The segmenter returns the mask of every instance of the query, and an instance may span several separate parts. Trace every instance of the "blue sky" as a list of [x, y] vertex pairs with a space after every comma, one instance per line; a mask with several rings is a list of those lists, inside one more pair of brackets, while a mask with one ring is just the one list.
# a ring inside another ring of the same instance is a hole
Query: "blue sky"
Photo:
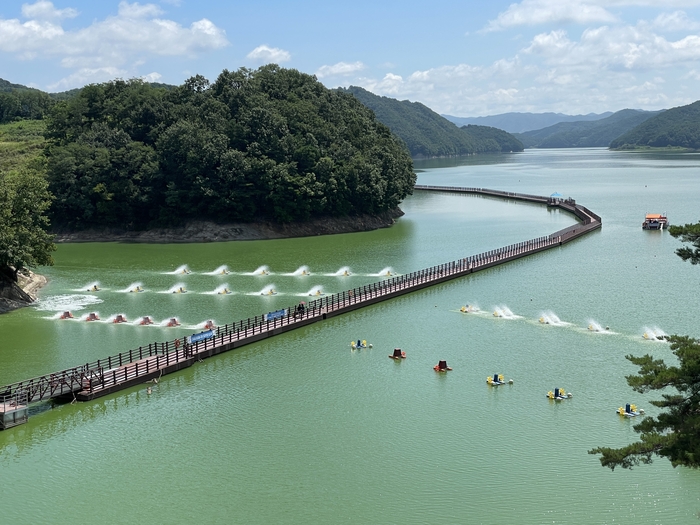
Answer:
[[254, 0], [160, 0], [149, 3], [112, 0], [48, 0], [28, 1], [0, 0], [0, 78], [50, 91], [60, 91], [117, 78], [134, 78], [177, 84], [198, 73], [213, 81], [223, 69], [255, 68], [270, 61], [314, 75], [328, 87], [359, 85], [379, 95], [421, 102], [437, 112], [461, 116], [481, 116], [513, 111], [580, 113], [614, 111], [625, 108], [658, 109], [686, 104], [700, 99], [700, 0], [571, 0], [471, 1], [435, 0], [428, 2], [405, 0], [339, 2]]

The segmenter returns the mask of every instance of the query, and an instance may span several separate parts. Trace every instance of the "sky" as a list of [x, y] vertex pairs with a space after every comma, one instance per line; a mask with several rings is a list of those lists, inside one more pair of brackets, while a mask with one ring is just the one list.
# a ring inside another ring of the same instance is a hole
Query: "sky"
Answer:
[[0, 0], [0, 78], [55, 93], [117, 78], [137, 78], [176, 85], [198, 73], [213, 81], [222, 70], [253, 69], [270, 62], [315, 75], [327, 88], [355, 85], [386, 97], [421, 102], [438, 113], [464, 117], [484, 116], [510, 112], [600, 113], [628, 108], [654, 110], [684, 105], [700, 99], [700, 0], [531, 0], [511, 1], [441, 0], [355, 0], [351, 2], [296, 0], [158, 0], [150, 3], [113, 0]]

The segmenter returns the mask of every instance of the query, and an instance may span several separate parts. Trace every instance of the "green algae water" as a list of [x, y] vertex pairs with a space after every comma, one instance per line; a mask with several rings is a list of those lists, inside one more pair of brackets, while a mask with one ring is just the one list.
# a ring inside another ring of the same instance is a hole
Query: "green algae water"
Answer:
[[[28, 424], [0, 432], [1, 523], [65, 524], [104, 518], [113, 523], [347, 523], [694, 524], [700, 509], [700, 472], [671, 467], [664, 459], [630, 471], [605, 469], [586, 451], [597, 446], [621, 446], [636, 439], [632, 420], [621, 419], [614, 410], [628, 402], [655, 413], [646, 396], [632, 392], [623, 378], [636, 370], [623, 356], [648, 353], [667, 360], [672, 354], [654, 335], [678, 333], [699, 337], [700, 269], [683, 262], [672, 252], [681, 244], [665, 232], [642, 232], [641, 223], [646, 212], [666, 212], [674, 225], [700, 220], [700, 156], [633, 154], [594, 149], [528, 151], [522, 154], [421, 162], [416, 164], [420, 184], [473, 186], [545, 195], [557, 192], [572, 197], [603, 217], [603, 229], [568, 245], [332, 319], [223, 354], [161, 379], [148, 395], [146, 384], [88, 403], [34, 405]], [[572, 216], [535, 205], [473, 196], [418, 191], [401, 205], [406, 213], [392, 228], [367, 233], [268, 241], [184, 245], [60, 244], [54, 267], [41, 270], [51, 279], [37, 306], [0, 316], [0, 385], [200, 331], [207, 321], [223, 324], [379, 280], [388, 273], [404, 273], [547, 234], [574, 223]], [[573, 392], [574, 398], [555, 403], [544, 396], [557, 386]], [[486, 377], [498, 372], [514, 384], [489, 388]], [[445, 358], [453, 371], [436, 375], [431, 366]], [[365, 338], [373, 347], [353, 352], [349, 342]], [[405, 361], [387, 359], [395, 346], [407, 352]], [[99, 323], [81, 320], [92, 311], [100, 317]], [[74, 313], [74, 320], [57, 319], [65, 310]], [[458, 310], [467, 304], [478, 310], [465, 315]], [[128, 320], [121, 325], [110, 322], [120, 313]], [[175, 317], [180, 327], [163, 326]], [[139, 325], [145, 315], [155, 324]]]

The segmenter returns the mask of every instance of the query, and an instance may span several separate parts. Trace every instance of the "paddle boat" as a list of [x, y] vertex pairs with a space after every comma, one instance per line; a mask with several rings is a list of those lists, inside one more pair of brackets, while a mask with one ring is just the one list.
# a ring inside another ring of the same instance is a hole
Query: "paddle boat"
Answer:
[[436, 365], [432, 368], [437, 372], [442, 372], [451, 371], [452, 369], [451, 367], [447, 366], [446, 360], [440, 360], [437, 365]]
[[173, 291], [172, 293], [175, 294], [180, 294], [185, 293], [188, 291], [183, 287], [179, 287], [178, 289]]
[[85, 320], [88, 321], [97, 321], [101, 319], [99, 317], [96, 313], [92, 312], [90, 313], [89, 313]]
[[218, 292], [218, 294], [225, 295], [227, 295], [232, 293], [228, 288], [224, 288], [224, 289]]
[[[506, 384], [506, 380], [505, 382], [504, 377], [502, 374], [494, 374], [492, 377], [488, 376], [486, 381], [488, 385], [493, 386], [497, 386], [501, 385]], [[514, 380], [510, 379], [509, 378], [508, 384], [512, 384]]]
[[641, 415], [645, 413], [643, 409], [638, 409], [636, 405], [627, 403], [624, 407], [620, 407], [615, 411], [620, 415], [626, 417], [635, 417]]
[[175, 327], [180, 326], [181, 323], [176, 319], [178, 318], [170, 318], [166, 326], [169, 327]]
[[95, 292], [100, 291], [100, 289], [96, 284], [86, 290], [89, 292]]
[[[478, 309], [475, 307], [471, 305], [465, 305], [460, 308], [460, 312], [465, 313], [472, 313], [477, 311]], [[494, 315], [496, 315], [495, 312]]]
[[60, 319], [73, 319], [74, 317], [74, 316], [70, 311], [66, 311], [61, 314]]
[[113, 320], [111, 321], [114, 323], [126, 323], [127, 321], [126, 317], [122, 314], [117, 314]]
[[154, 322], [151, 317], [147, 316], [145, 316], [139, 321], [139, 325], [150, 325], [154, 324]]
[[573, 393], [566, 393], [564, 389], [556, 388], [555, 387], [554, 391], [549, 391], [546, 395], [547, 398], [554, 400], [560, 400], [569, 399], [573, 397]]
[[209, 330], [215, 328], [215, 324], [214, 324], [213, 320], [207, 320], [204, 324], [204, 330]]
[[137, 286], [129, 290], [130, 293], [137, 293], [144, 292], [144, 289], [139, 285], [137, 285]]
[[405, 359], [406, 357], [406, 352], [401, 350], [400, 348], [394, 348], [393, 353], [393, 354], [388, 356], [388, 357], [396, 360], [397, 359]]

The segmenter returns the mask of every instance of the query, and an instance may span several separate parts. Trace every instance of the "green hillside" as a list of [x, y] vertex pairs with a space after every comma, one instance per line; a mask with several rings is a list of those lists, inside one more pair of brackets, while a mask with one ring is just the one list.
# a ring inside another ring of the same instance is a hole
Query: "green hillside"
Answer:
[[647, 120], [611, 142], [610, 147], [617, 150], [647, 148], [681, 148], [695, 150], [700, 149], [700, 100], [688, 105], [669, 109]]
[[379, 121], [389, 127], [394, 134], [404, 141], [413, 157], [428, 157], [455, 156], [489, 152], [523, 151], [523, 145], [511, 135], [501, 130], [484, 126], [465, 126], [460, 128], [422, 104], [415, 102], [403, 101], [375, 95], [359, 87], [352, 86], [341, 91], [352, 94], [363, 104], [373, 111]]
[[607, 147], [611, 141], [659, 113], [627, 109], [617, 112], [603, 119], [592, 121], [562, 122], [539, 130], [530, 131], [514, 135], [528, 148], [569, 148], [592, 147]]
[[254, 70], [223, 71], [213, 84], [200, 76], [193, 77], [177, 88], [155, 87], [136, 79], [85, 86], [76, 97], [56, 104], [47, 120], [47, 173], [51, 191], [56, 197], [51, 212], [53, 224], [72, 229], [106, 226], [136, 230], [156, 226], [173, 226], [196, 218], [224, 222], [270, 220], [293, 223], [316, 217], [374, 214], [395, 209], [403, 198], [411, 192], [416, 179], [408, 151], [374, 115], [353, 96], [326, 88], [312, 76], [271, 65]]

